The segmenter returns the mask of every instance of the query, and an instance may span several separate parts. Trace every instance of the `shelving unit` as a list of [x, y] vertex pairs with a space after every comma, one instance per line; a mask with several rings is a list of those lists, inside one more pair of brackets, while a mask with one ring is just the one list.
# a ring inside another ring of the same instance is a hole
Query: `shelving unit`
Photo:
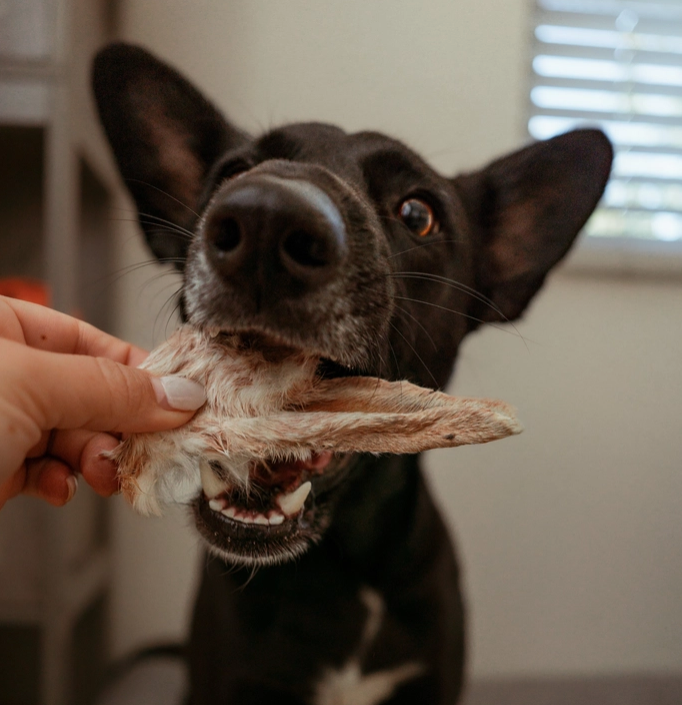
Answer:
[[[110, 324], [110, 303], [107, 296], [106, 269], [110, 264], [110, 201], [117, 188], [117, 178], [95, 118], [89, 92], [89, 74], [93, 53], [112, 35], [113, 3], [103, 0], [1, 0], [0, 5], [0, 277], [15, 276], [38, 278], [49, 286], [53, 308], [81, 316], [106, 330]], [[5, 705], [87, 705], [95, 686], [93, 681], [106, 656], [105, 611], [110, 569], [105, 504], [84, 486], [68, 508], [57, 510], [30, 499], [20, 498], [9, 503], [0, 514], [0, 700]]]

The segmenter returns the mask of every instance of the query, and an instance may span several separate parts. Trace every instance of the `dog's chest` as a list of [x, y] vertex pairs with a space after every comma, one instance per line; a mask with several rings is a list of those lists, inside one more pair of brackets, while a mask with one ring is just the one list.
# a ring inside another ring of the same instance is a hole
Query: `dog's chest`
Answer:
[[361, 670], [360, 664], [353, 659], [342, 669], [335, 671], [329, 671], [318, 685], [313, 705], [379, 705], [384, 702], [404, 683], [421, 674], [425, 668], [417, 663], [407, 663], [388, 670], [365, 674]]
[[408, 662], [389, 669], [367, 673], [363, 672], [362, 663], [363, 657], [371, 647], [384, 621], [385, 604], [381, 596], [375, 591], [369, 588], [363, 588], [360, 593], [360, 597], [367, 609], [367, 616], [358, 649], [340, 669], [327, 669], [316, 685], [312, 705], [380, 705], [389, 697], [405, 682], [423, 673], [424, 666], [416, 662]]

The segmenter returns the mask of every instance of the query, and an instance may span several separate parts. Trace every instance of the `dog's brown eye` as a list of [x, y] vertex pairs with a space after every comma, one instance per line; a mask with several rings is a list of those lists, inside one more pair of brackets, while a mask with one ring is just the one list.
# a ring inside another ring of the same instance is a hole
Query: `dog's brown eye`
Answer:
[[399, 208], [399, 217], [411, 232], [420, 237], [424, 237], [430, 234], [436, 228], [436, 220], [432, 208], [425, 202], [416, 198], [412, 198], [404, 201]]

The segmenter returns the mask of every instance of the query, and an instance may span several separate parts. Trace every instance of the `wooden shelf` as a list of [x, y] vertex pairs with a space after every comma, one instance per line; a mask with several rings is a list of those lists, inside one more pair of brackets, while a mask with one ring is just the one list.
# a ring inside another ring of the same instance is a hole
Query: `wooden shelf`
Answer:
[[[94, 114], [89, 85], [89, 73], [94, 53], [111, 35], [111, 9], [108, 0], [4, 0], [0, 5], [0, 177], [0, 277], [30, 277], [47, 283], [55, 309], [80, 316], [104, 329], [110, 328], [111, 314], [106, 271], [111, 262], [111, 201], [119, 182]], [[69, 506], [58, 510], [26, 497], [13, 500], [0, 513], [0, 643], [15, 642], [26, 645], [18, 668], [39, 673], [38, 682], [18, 679], [36, 692], [17, 692], [17, 680], [0, 674], [0, 703], [33, 701], [42, 705], [70, 705], [78, 701], [80, 667], [90, 654], [75, 654], [80, 626], [93, 606], [106, 613], [106, 597], [110, 574], [106, 503], [83, 485]], [[89, 650], [104, 654], [107, 636], [100, 627], [105, 619], [87, 617]]]

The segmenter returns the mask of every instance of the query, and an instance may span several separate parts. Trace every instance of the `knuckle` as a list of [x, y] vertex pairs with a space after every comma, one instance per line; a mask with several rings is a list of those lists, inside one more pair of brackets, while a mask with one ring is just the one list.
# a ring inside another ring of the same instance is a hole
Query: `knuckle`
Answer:
[[144, 390], [143, 385], [139, 384], [135, 374], [127, 374], [122, 366], [106, 358], [95, 358], [99, 372], [109, 391], [109, 412], [113, 415], [118, 415], [132, 409], [138, 408], [144, 404]]

